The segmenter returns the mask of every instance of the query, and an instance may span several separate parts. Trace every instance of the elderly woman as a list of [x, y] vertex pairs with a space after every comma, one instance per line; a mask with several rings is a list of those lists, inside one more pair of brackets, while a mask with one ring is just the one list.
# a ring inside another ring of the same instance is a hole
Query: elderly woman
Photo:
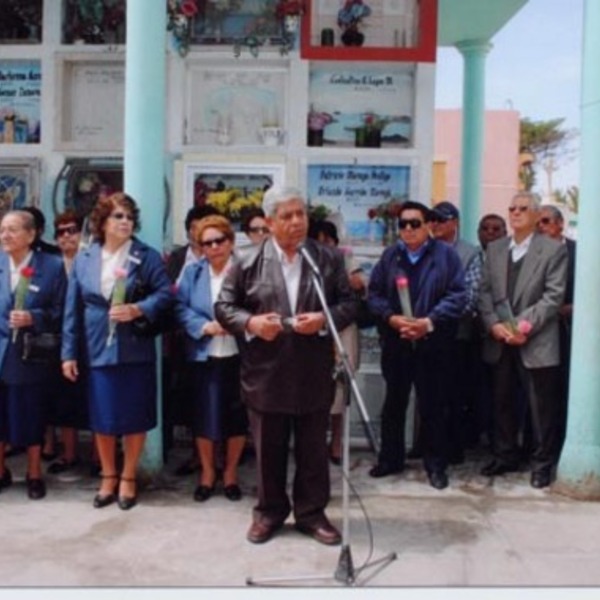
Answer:
[[41, 443], [43, 439], [46, 419], [48, 385], [52, 378], [52, 368], [57, 366], [50, 363], [31, 363], [23, 360], [24, 335], [58, 332], [60, 327], [66, 282], [66, 277], [60, 259], [43, 252], [32, 251], [32, 246], [36, 238], [35, 222], [32, 215], [24, 211], [11, 211], [6, 214], [0, 223], [0, 241], [2, 248], [0, 256], [0, 490], [11, 485], [12, 478], [4, 460], [4, 446], [7, 441], [14, 447], [27, 447], [27, 467], [26, 480], [28, 497], [35, 500], [43, 498], [46, 494], [46, 487], [41, 475]]
[[[159, 253], [134, 237], [133, 233], [139, 229], [139, 209], [132, 198], [121, 192], [99, 198], [90, 216], [90, 225], [96, 241], [76, 256], [69, 280], [63, 329], [62, 365], [64, 377], [76, 382], [80, 371], [80, 362], [86, 360], [88, 369], [88, 397], [91, 429], [94, 433], [102, 468], [102, 482], [92, 504], [98, 509], [117, 501], [120, 508], [126, 510], [135, 506], [137, 499], [135, 478], [147, 431], [156, 426], [156, 354], [154, 338], [139, 336], [134, 325], [136, 319], [145, 318], [152, 322], [160, 318], [161, 313], [169, 308], [173, 299], [168, 278]], [[123, 468], [119, 477], [116, 467], [116, 437], [123, 435]], [[144, 289], [143, 299], [132, 301], [135, 290]], [[82, 341], [86, 351], [80, 355]]]
[[197, 229], [196, 240], [203, 249], [204, 258], [188, 267], [184, 272], [177, 295], [176, 316], [186, 334], [186, 356], [192, 367], [193, 432], [202, 469], [200, 481], [194, 493], [194, 500], [201, 502], [208, 500], [214, 491], [216, 479], [215, 459], [215, 442], [225, 441], [225, 466], [223, 474], [224, 495], [231, 501], [238, 501], [242, 495], [237, 480], [237, 467], [244, 447], [247, 428], [247, 416], [240, 397], [240, 381], [238, 349], [235, 339], [224, 330], [214, 318], [213, 306], [231, 264], [235, 236], [229, 221], [221, 216], [208, 216], [201, 220]]

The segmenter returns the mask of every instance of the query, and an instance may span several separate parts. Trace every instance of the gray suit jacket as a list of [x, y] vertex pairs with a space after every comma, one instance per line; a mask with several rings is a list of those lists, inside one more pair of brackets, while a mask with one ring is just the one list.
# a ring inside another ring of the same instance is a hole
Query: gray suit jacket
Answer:
[[[290, 318], [293, 314], [322, 310], [308, 265], [303, 261], [296, 311], [290, 310], [282, 268], [271, 239], [258, 246], [240, 254], [240, 259], [227, 275], [215, 306], [215, 316], [223, 326], [238, 337], [242, 362], [241, 371], [243, 399], [249, 407], [262, 412], [288, 414], [304, 414], [329, 409], [333, 399], [334, 342], [330, 335], [302, 335], [282, 332], [275, 340], [269, 342], [256, 337], [248, 340], [245, 335], [246, 323], [252, 315], [273, 311]], [[306, 239], [307, 250], [318, 266], [322, 276], [325, 296], [337, 329], [342, 330], [356, 319], [358, 304], [350, 288], [341, 252]]]
[[[533, 327], [528, 336], [528, 341], [520, 349], [522, 359], [526, 368], [538, 368], [558, 365], [560, 361], [558, 311], [563, 301], [566, 286], [568, 257], [566, 247], [554, 240], [536, 233], [527, 252], [515, 286], [514, 296], [511, 306], [516, 321], [527, 320]], [[488, 244], [478, 305], [480, 314], [487, 335], [484, 341], [483, 358], [487, 363], [496, 363], [500, 357], [502, 344], [492, 338], [489, 332], [494, 324], [502, 321], [498, 305], [507, 298], [507, 275], [509, 255], [509, 246], [511, 238], [507, 237]]]

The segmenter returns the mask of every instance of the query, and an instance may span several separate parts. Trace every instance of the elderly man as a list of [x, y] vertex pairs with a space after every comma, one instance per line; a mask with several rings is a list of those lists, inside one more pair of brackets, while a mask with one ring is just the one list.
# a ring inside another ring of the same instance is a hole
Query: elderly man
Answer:
[[429, 226], [432, 216], [430, 210], [421, 203], [408, 201], [402, 205], [398, 223], [400, 230], [400, 241], [386, 249], [373, 270], [368, 290], [368, 301], [371, 311], [379, 319], [382, 347], [381, 366], [386, 385], [386, 393], [381, 418], [381, 448], [377, 463], [368, 473], [373, 477], [382, 477], [403, 471], [405, 455], [405, 420], [411, 386], [415, 384], [420, 420], [420, 432], [425, 466], [431, 486], [441, 490], [449, 485], [446, 471], [448, 460], [447, 435], [447, 414], [449, 398], [448, 382], [454, 375], [449, 368], [451, 355], [454, 351], [458, 321], [463, 314], [467, 299], [463, 269], [458, 254], [447, 244], [430, 238]]
[[341, 536], [324, 515], [330, 492], [328, 453], [326, 438], [334, 383], [332, 375], [334, 364], [333, 343], [315, 286], [311, 266], [298, 249], [301, 245], [316, 266], [336, 328], [341, 331], [355, 319], [357, 305], [349, 285], [342, 254], [336, 250], [306, 239], [308, 228], [307, 207], [301, 193], [293, 188], [270, 188], [263, 198], [263, 208], [272, 236], [259, 246], [250, 247], [227, 275], [215, 307], [216, 317], [223, 327], [237, 335], [240, 341], [242, 393], [247, 406], [256, 451], [258, 478], [258, 501], [246, 539], [253, 543], [267, 542], [284, 523], [292, 508], [286, 492], [286, 477], [290, 437], [293, 432], [296, 469], [293, 487], [293, 510], [297, 529], [324, 544], [340, 544]]
[[477, 423], [477, 402], [478, 380], [480, 372], [480, 362], [479, 337], [475, 320], [482, 269], [482, 253], [478, 247], [459, 238], [459, 220], [460, 214], [458, 208], [449, 202], [444, 201], [434, 205], [432, 231], [435, 238], [449, 244], [459, 255], [465, 274], [465, 282], [467, 294], [467, 304], [458, 326], [456, 350], [452, 355], [454, 372], [461, 375], [450, 380], [448, 384], [451, 388], [451, 398], [449, 406], [449, 459], [451, 464], [458, 464], [464, 462], [464, 449], [477, 441], [479, 430]]
[[566, 427], [569, 381], [571, 346], [571, 335], [575, 271], [576, 249], [576, 242], [564, 236], [564, 220], [561, 210], [555, 206], [547, 205], [541, 208], [537, 228], [539, 233], [550, 237], [565, 245], [568, 253], [567, 282], [564, 301], [560, 309], [560, 326], [561, 374], [563, 395], [561, 409], [561, 439], [565, 439]]
[[519, 422], [514, 390], [520, 381], [526, 392], [533, 426], [533, 444], [531, 485], [537, 489], [550, 485], [560, 449], [560, 392], [559, 309], [562, 304], [566, 285], [567, 261], [566, 247], [555, 240], [535, 233], [539, 214], [539, 196], [528, 192], [520, 192], [513, 198], [509, 207], [509, 224], [513, 231], [513, 236], [492, 242], [488, 246], [479, 301], [479, 312], [488, 335], [484, 342], [484, 360], [493, 365], [494, 447], [495, 459], [482, 469], [482, 475], [493, 476], [518, 470], [519, 464], [518, 438]]

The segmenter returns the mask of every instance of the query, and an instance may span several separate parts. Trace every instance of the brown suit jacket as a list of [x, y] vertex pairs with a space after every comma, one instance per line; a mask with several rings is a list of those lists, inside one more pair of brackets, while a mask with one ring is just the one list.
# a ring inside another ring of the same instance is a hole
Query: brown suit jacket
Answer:
[[[223, 326], [238, 337], [242, 361], [241, 374], [243, 398], [248, 406], [260, 412], [291, 414], [302, 414], [329, 409], [333, 396], [334, 341], [329, 333], [308, 336], [283, 332], [271, 343], [256, 337], [249, 339], [246, 333], [246, 323], [252, 315], [275, 311], [284, 317], [292, 316], [281, 266], [273, 241], [269, 239], [259, 246], [251, 248], [243, 254], [227, 276], [215, 306], [215, 316]], [[305, 245], [321, 271], [325, 295], [337, 329], [343, 329], [355, 320], [358, 304], [349, 285], [342, 254], [308, 239]], [[303, 261], [295, 314], [322, 310], [309, 266]]]
[[[560, 360], [558, 311], [564, 299], [567, 276], [567, 253], [566, 246], [548, 237], [535, 233], [527, 252], [515, 286], [514, 297], [512, 301], [512, 311], [516, 321], [527, 320], [533, 326], [527, 341], [520, 349], [523, 364], [528, 368], [538, 368], [558, 365]], [[507, 278], [510, 238], [506, 237], [488, 244], [478, 305], [481, 318], [488, 334], [484, 342], [483, 357], [486, 362], [494, 363], [499, 360], [501, 352], [501, 343], [493, 339], [489, 333], [492, 326], [502, 320], [498, 310], [498, 304], [507, 298]]]

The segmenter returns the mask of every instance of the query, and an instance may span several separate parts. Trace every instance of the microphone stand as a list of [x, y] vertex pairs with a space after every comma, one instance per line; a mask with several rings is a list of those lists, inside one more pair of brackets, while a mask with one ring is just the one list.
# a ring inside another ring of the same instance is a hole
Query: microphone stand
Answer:
[[[336, 569], [333, 576], [335, 580], [345, 584], [357, 586], [365, 583], [393, 561], [397, 559], [397, 552], [392, 552], [374, 561], [368, 562], [358, 568], [354, 567], [350, 543], [349, 518], [349, 472], [350, 450], [350, 432], [349, 411], [352, 391], [360, 405], [362, 398], [349, 361], [348, 354], [342, 342], [327, 303], [321, 282], [320, 271], [304, 247], [299, 250], [310, 266], [314, 285], [323, 309], [329, 329], [334, 339], [339, 358], [335, 371], [335, 376], [341, 378], [344, 390], [343, 438], [342, 461], [342, 515], [343, 521], [341, 550]], [[247, 586], [284, 584], [284, 582], [310, 581], [327, 579], [331, 576], [314, 574], [289, 577], [273, 577], [257, 580], [247, 577], [246, 582]], [[355, 578], [364, 570], [376, 566], [380, 567], [367, 578], [360, 582]]]

